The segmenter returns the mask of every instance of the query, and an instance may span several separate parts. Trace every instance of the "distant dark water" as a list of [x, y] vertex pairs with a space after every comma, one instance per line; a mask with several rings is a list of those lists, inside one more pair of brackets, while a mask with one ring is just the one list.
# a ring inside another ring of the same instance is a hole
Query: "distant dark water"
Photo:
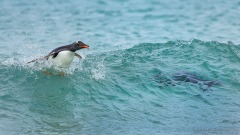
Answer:
[[[182, 2], [178, 1], [114, 1], [110, 2], [102, 1], [72, 1], [68, 2], [62, 1], [39, 1], [33, 2], [21, 0], [19, 1], [1, 1], [0, 16], [0, 50], [4, 50], [0, 54], [0, 134], [192, 134], [202, 130], [202, 134], [218, 129], [228, 135], [231, 129], [239, 133], [240, 121], [239, 122], [240, 61], [239, 30], [238, 26], [240, 21], [238, 15], [239, 1], [201, 1], [197, 2], [189, 1]], [[42, 72], [52, 66], [47, 63], [25, 64], [30, 60], [44, 55], [59, 45], [70, 43], [76, 40], [82, 40], [90, 45], [91, 49], [79, 51], [84, 57], [82, 61], [75, 60], [70, 68], [64, 71], [68, 73], [65, 77], [53, 76], [46, 76]], [[194, 74], [202, 79], [219, 81], [222, 85], [213, 85], [209, 91], [203, 91], [199, 84], [184, 82], [174, 85], [165, 85], [158, 80], [157, 75], [161, 75], [169, 79], [173, 79], [173, 75], [182, 71], [186, 71]]]

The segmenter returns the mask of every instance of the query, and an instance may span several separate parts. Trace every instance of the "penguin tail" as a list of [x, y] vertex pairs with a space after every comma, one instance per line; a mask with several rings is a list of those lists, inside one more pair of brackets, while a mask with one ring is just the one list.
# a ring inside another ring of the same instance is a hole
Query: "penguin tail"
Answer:
[[27, 62], [27, 64], [41, 60], [48, 60], [49, 56], [48, 54], [47, 56], [40, 58], [35, 59], [31, 61]]

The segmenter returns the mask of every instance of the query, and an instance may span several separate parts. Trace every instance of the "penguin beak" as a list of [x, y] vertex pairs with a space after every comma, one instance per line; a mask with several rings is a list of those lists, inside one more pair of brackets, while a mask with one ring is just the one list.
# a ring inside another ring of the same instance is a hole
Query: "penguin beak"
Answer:
[[89, 48], [89, 46], [87, 45], [81, 45], [81, 48]]

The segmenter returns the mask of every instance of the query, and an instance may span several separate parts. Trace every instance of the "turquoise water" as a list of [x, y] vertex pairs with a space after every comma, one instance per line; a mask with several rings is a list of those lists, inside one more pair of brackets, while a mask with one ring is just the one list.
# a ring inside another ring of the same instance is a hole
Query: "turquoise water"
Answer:
[[[166, 0], [160, 1], [156, 0], [142, 1], [134, 0], [104, 1], [100, 0], [90, 1], [68, 1], [61, 0], [57, 1], [49, 0], [42, 1], [12, 0], [0, 0], [0, 7], [0, 95], [0, 134], [105, 134], [216, 134], [240, 134], [240, 105], [239, 101], [240, 89], [240, 20], [239, 16], [240, 2], [236, 0], [212, 0], [194, 1]], [[80, 39], [85, 43], [90, 45], [90, 49], [78, 51], [84, 58], [80, 61], [75, 59], [70, 69], [64, 69], [66, 76], [62, 77], [56, 75], [48, 76], [42, 72], [50, 67], [49, 63], [43, 62], [32, 64], [25, 64], [31, 60], [45, 55], [56, 47], [71, 43]], [[191, 73], [203, 80], [218, 81], [219, 85], [213, 85], [205, 91], [201, 87], [208, 87], [200, 83], [194, 83], [174, 80], [173, 76], [182, 71]], [[163, 77], [169, 80], [170, 84], [164, 82]]]

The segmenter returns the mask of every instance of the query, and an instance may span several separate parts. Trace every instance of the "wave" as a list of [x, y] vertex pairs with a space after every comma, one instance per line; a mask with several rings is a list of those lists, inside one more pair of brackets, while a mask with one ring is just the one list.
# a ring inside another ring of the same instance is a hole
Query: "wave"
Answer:
[[[92, 79], [99, 80], [106, 80], [110, 82], [114, 80], [122, 79], [124, 83], [130, 83], [138, 80], [140, 84], [143, 81], [149, 82], [155, 75], [161, 74], [169, 78], [180, 71], [187, 71], [196, 74], [204, 79], [211, 80], [227, 80], [237, 85], [240, 80], [239, 76], [240, 46], [232, 43], [220, 43], [215, 41], [205, 42], [197, 39], [190, 41], [171, 41], [164, 43], [144, 43], [136, 45], [131, 48], [121, 50], [117, 50], [98, 54], [94, 53], [90, 53], [84, 56], [84, 59], [79, 61], [75, 60], [69, 69], [64, 69], [67, 73], [69, 77], [74, 76], [84, 76], [90, 80]], [[51, 64], [47, 62], [41, 62], [33, 64], [26, 64], [34, 57], [25, 56], [18, 58], [9, 58], [1, 62], [0, 67], [2, 72], [8, 73], [14, 70], [17, 72], [23, 72], [37, 77], [43, 70], [49, 69], [54, 71]], [[62, 69], [57, 69], [57, 71], [62, 70]]]
[[[138, 126], [144, 122], [151, 127], [171, 128], [172, 129], [191, 121], [195, 121], [198, 117], [198, 124], [206, 125], [206, 119], [213, 119], [225, 126], [239, 125], [239, 122], [231, 119], [221, 119], [225, 114], [229, 114], [229, 108], [233, 108], [230, 114], [234, 116], [238, 116], [238, 97], [236, 92], [240, 91], [239, 53], [240, 49], [238, 45], [213, 42], [206, 42], [198, 40], [191, 41], [170, 41], [166, 43], [145, 43], [139, 44], [127, 49], [113, 51], [102, 53], [88, 53], [82, 61], [74, 61], [70, 68], [66, 70], [67, 74], [65, 77], [53, 76], [48, 76], [42, 73], [43, 70], [51, 68], [51, 64], [45, 62], [33, 64], [27, 64], [25, 63], [33, 58], [26, 56], [6, 59], [0, 63], [0, 84], [1, 92], [0, 99], [4, 103], [2, 109], [6, 119], [12, 122], [18, 121], [19, 125], [31, 130], [22, 131], [27, 133], [32, 132], [56, 133], [57, 132], [66, 133], [71, 131], [82, 132], [83, 127], [88, 127], [84, 130], [94, 129], [104, 121], [111, 124], [123, 125], [127, 127]], [[203, 92], [202, 90], [211, 85], [211, 90]], [[176, 120], [183, 117], [188, 121]], [[215, 85], [215, 82], [221, 82], [221, 85]], [[193, 117], [189, 114], [199, 114]], [[13, 128], [16, 130], [21, 130], [21, 128]], [[199, 81], [195, 84], [195, 78]], [[58, 72], [58, 70], [54, 70], [51, 72]]]

